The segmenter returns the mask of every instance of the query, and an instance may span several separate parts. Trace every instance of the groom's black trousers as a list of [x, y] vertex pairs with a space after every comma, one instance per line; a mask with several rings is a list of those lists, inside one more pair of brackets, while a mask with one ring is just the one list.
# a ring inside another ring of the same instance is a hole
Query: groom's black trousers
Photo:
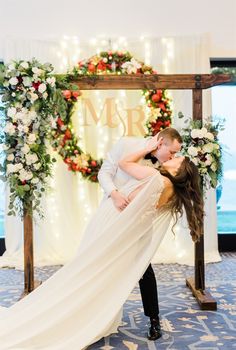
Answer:
[[139, 283], [144, 310], [144, 314], [149, 317], [151, 318], [155, 318], [155, 319], [159, 316], [159, 312], [158, 297], [156, 280], [154, 272], [152, 267], [151, 264], [150, 264], [145, 272], [143, 276], [140, 280]]

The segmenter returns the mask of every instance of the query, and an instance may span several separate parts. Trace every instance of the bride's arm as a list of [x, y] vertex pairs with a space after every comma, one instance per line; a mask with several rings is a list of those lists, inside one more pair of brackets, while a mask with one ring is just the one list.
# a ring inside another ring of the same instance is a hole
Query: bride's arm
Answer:
[[149, 142], [147, 146], [143, 149], [130, 154], [119, 161], [118, 164], [121, 169], [130, 175], [139, 180], [155, 174], [156, 170], [153, 168], [148, 166], [144, 166], [137, 163], [140, 159], [144, 158], [146, 154], [150, 153], [158, 147], [160, 140], [157, 140], [159, 141], [153, 139], [151, 142]]

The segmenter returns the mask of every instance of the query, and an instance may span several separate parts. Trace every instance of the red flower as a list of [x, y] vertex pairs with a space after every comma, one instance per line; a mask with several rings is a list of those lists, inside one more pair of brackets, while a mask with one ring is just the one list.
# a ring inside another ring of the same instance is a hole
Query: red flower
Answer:
[[72, 91], [72, 96], [77, 99], [79, 95], [80, 97], [81, 93], [78, 91]]
[[78, 150], [74, 150], [74, 154], [78, 154], [80, 152]]
[[37, 82], [33, 82], [32, 84], [36, 91], [37, 89], [38, 91], [38, 88], [41, 83], [39, 81]]
[[97, 166], [97, 162], [93, 160], [92, 160], [90, 164], [91, 164], [92, 167], [96, 167]]
[[71, 91], [69, 90], [65, 90], [63, 91], [62, 92], [62, 93], [64, 97], [64, 98], [69, 99], [71, 98]]
[[158, 103], [158, 107], [160, 108], [165, 112], [166, 111], [166, 107], [164, 103], [163, 102], [159, 102], [161, 103]]
[[64, 126], [64, 123], [60, 117], [57, 119], [57, 123], [59, 126], [60, 127]]
[[92, 170], [89, 168], [87, 168], [86, 172], [89, 173], [91, 173]]
[[92, 182], [93, 181], [96, 182], [97, 181], [97, 177], [98, 176], [94, 175], [90, 178]]
[[97, 66], [97, 69], [103, 71], [107, 70], [106, 69], [106, 65], [105, 62], [101, 61], [100, 61]]
[[67, 157], [67, 158], [64, 159], [64, 162], [67, 164], [69, 164], [73, 161], [71, 159]]
[[64, 141], [69, 140], [67, 139], [71, 139], [72, 135], [71, 136], [71, 131], [68, 129], [66, 129], [64, 137]]
[[76, 163], [72, 163], [71, 166], [72, 170], [75, 171], [77, 170], [77, 164]]
[[94, 64], [90, 63], [89, 65], [88, 63], [88, 68], [89, 72], [93, 73], [94, 71], [95, 73], [96, 68]]
[[154, 103], [155, 101], [155, 103], [160, 101], [161, 98], [159, 94], [155, 93], [157, 94], [152, 95], [152, 98], [151, 98]]

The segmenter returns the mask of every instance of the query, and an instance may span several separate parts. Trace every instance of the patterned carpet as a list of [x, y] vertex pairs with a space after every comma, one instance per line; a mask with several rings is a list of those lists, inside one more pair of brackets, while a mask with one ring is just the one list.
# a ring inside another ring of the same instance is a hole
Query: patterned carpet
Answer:
[[[212, 296], [217, 300], [218, 306], [218, 312], [208, 311], [201, 311], [198, 306], [189, 289], [185, 287], [185, 278], [193, 275], [193, 268], [188, 266], [173, 264], [165, 265], [161, 264], [155, 265], [155, 272], [157, 277], [160, 307], [161, 311], [161, 322], [163, 333], [162, 338], [154, 342], [146, 340], [147, 319], [143, 314], [139, 288], [135, 287], [124, 306], [124, 312], [123, 323], [118, 333], [101, 340], [89, 347], [89, 350], [117, 350], [190, 350], [236, 350], [236, 253], [223, 253], [221, 263], [208, 264], [206, 267], [206, 285]], [[0, 304], [3, 306], [9, 306], [17, 301], [22, 291], [23, 285], [23, 272], [18, 270], [10, 269], [0, 269]], [[36, 269], [36, 278], [43, 281], [52, 275], [59, 267], [45, 267]]]

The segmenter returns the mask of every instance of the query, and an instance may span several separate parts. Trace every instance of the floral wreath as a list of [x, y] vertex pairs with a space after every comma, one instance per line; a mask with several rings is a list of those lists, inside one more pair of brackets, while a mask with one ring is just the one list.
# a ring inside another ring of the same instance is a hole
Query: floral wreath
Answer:
[[[110, 74], [151, 74], [156, 73], [150, 66], [138, 61], [127, 52], [107, 51], [94, 56], [87, 60], [79, 62], [78, 66], [74, 67], [73, 72], [66, 75], [52, 75], [53, 69], [51, 64], [40, 64], [37, 60], [27, 61], [22, 60], [5, 65], [0, 66], [0, 89], [3, 105], [0, 109], [3, 114], [2, 132], [0, 130], [0, 143], [5, 156], [0, 168], [1, 179], [8, 182], [10, 189], [9, 215], [15, 215], [17, 211], [22, 217], [25, 211], [31, 212], [35, 210], [42, 214], [40, 207], [42, 194], [47, 186], [47, 177], [51, 175], [52, 165], [56, 160], [48, 154], [47, 145], [49, 140], [55, 150], [61, 155], [64, 162], [68, 165], [68, 169], [73, 172], [80, 172], [83, 177], [93, 182], [97, 182], [97, 175], [103, 160], [96, 160], [89, 154], [84, 153], [78, 144], [78, 137], [73, 133], [72, 116], [75, 104], [81, 94], [77, 86], [72, 86], [71, 81], [79, 75]], [[165, 90], [143, 90], [148, 110], [148, 119], [146, 123], [147, 135], [153, 135], [171, 124], [171, 115], [170, 102]]]
[[[67, 165], [69, 170], [75, 172], [80, 172], [83, 177], [93, 182], [97, 182], [97, 175], [103, 160], [96, 160], [90, 155], [84, 153], [78, 145], [78, 138], [73, 132], [73, 128], [71, 120], [73, 112], [73, 107], [77, 100], [79, 92], [67, 89], [63, 91], [63, 96], [67, 103], [67, 113], [62, 116], [61, 113], [57, 121], [57, 127], [52, 133], [52, 145], [59, 153]], [[57, 81], [68, 82], [81, 75], [85, 75], [118, 74], [151, 74], [156, 73], [150, 65], [146, 65], [142, 62], [136, 60], [129, 52], [113, 51], [105, 51], [86, 60], [80, 61], [71, 74], [67, 76], [57, 76]], [[152, 136], [156, 134], [161, 130], [171, 125], [171, 117], [172, 113], [170, 105], [170, 100], [167, 96], [166, 90], [143, 90], [143, 93], [148, 111], [147, 113], [148, 117], [146, 123], [147, 132], [145, 136]]]

